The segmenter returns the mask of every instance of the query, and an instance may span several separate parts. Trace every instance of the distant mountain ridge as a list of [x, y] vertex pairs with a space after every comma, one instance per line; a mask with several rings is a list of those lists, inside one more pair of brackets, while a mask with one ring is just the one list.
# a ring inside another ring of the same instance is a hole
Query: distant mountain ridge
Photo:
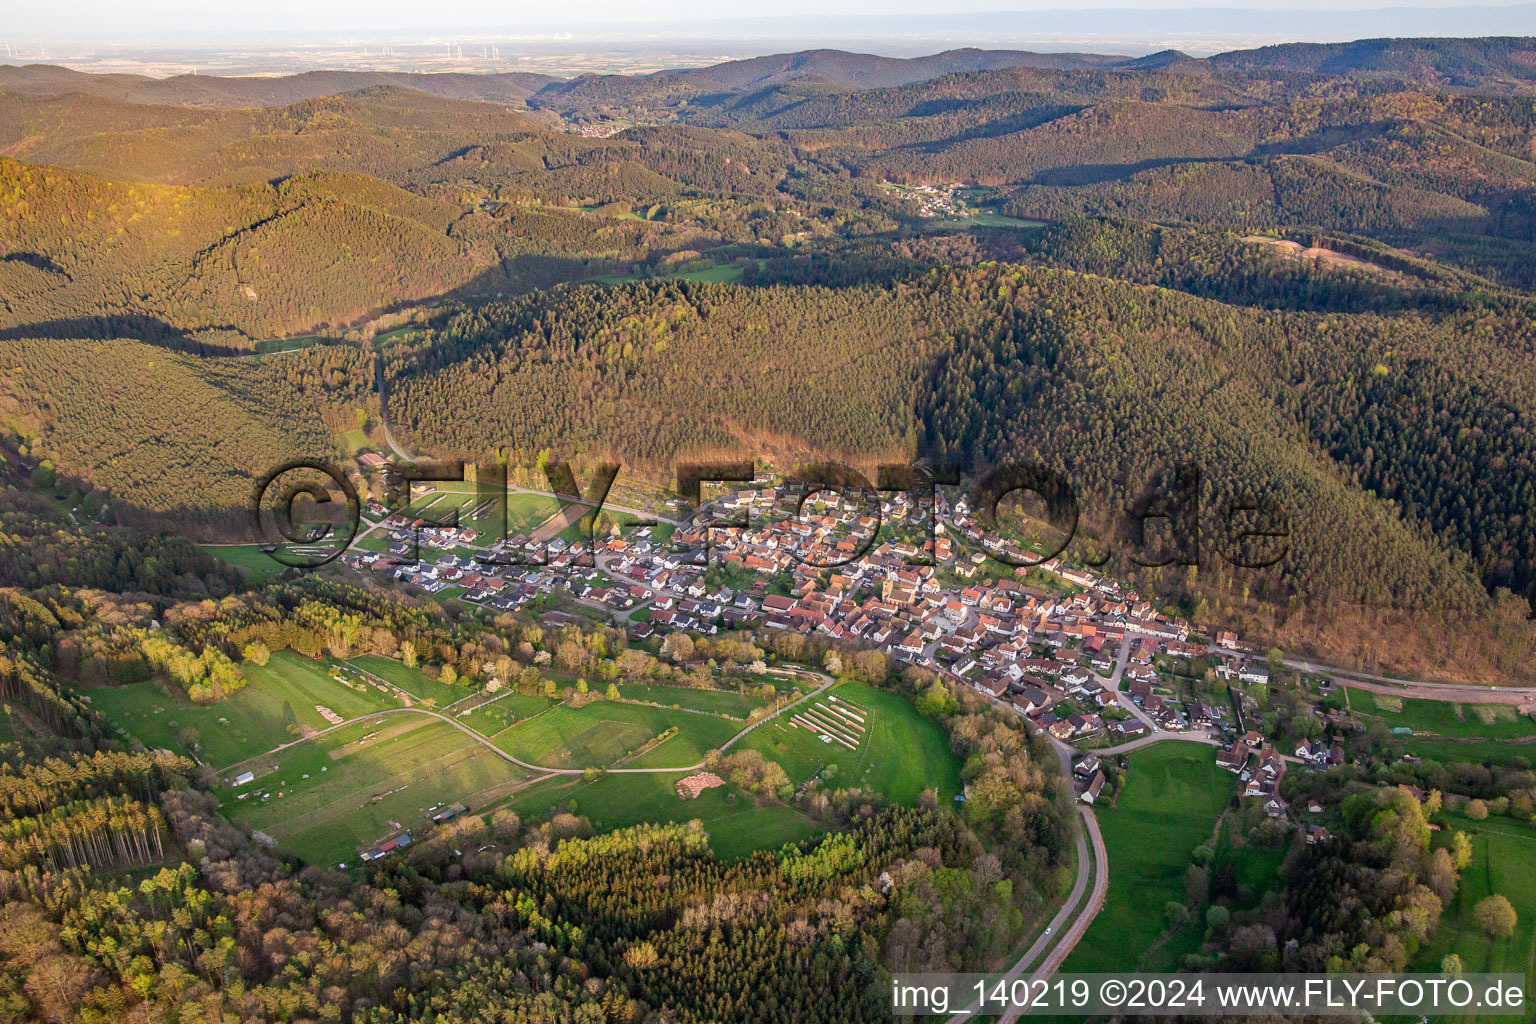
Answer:
[[[956, 49], [914, 58], [894, 58], [830, 49], [800, 51], [727, 62], [709, 67], [654, 73], [649, 79], [664, 78], [741, 90], [753, 90], [809, 77], [854, 89], [885, 88], [929, 80], [950, 74], [1020, 67], [1059, 70], [1159, 70], [1177, 68], [1193, 71], [1296, 72], [1333, 76], [1386, 75], [1453, 86], [1536, 82], [1536, 36], [1471, 38], [1379, 38], [1340, 43], [1291, 43], [1227, 52], [1199, 59], [1174, 48], [1140, 57], [1091, 53], [1044, 53], [1020, 50]], [[558, 84], [540, 91], [559, 91]]]
[[706, 83], [734, 89], [753, 90], [804, 77], [821, 78], [849, 88], [879, 88], [903, 85], [957, 73], [1019, 67], [1053, 69], [1114, 68], [1132, 63], [1134, 59], [1123, 55], [1083, 53], [1042, 53], [1018, 50], [991, 50], [964, 48], [911, 58], [895, 58], [830, 49], [820, 49], [777, 54], [727, 62], [705, 68], [660, 72], [656, 76], [673, 76], [696, 83]]
[[1340, 43], [1293, 43], [1217, 54], [1202, 62], [1221, 70], [1303, 71], [1327, 75], [1361, 75], [1384, 74], [1456, 85], [1486, 84], [1489, 80], [1536, 81], [1536, 37], [1509, 36], [1474, 38], [1379, 38]]
[[161, 79], [129, 74], [91, 74], [53, 65], [0, 65], [0, 91], [30, 94], [58, 94], [77, 92], [136, 103], [217, 107], [258, 107], [279, 106], [382, 86], [404, 87], [448, 99], [521, 104], [527, 97], [559, 79], [543, 75], [521, 72], [489, 74], [391, 72], [313, 71], [276, 77], [242, 76], [182, 75]]
[[645, 75], [585, 75], [567, 80], [531, 73], [374, 72], [314, 71], [279, 77], [233, 77], [185, 75], [162, 79], [126, 74], [90, 74], [52, 65], [0, 65], [0, 91], [36, 95], [75, 92], [138, 103], [230, 108], [277, 106], [384, 86], [408, 88], [446, 99], [486, 101], [519, 106], [537, 98], [589, 91], [596, 84], [609, 96], [633, 89], [650, 92], [666, 88], [750, 92], [794, 81], [819, 83], [848, 90], [890, 88], [955, 74], [1012, 68], [1115, 71], [1160, 70], [1305, 73], [1332, 76], [1390, 76], [1456, 87], [1536, 85], [1536, 36], [1505, 36], [1474, 38], [1379, 38], [1340, 43], [1290, 43], [1231, 51], [1201, 59], [1173, 49], [1138, 57], [1115, 54], [962, 48], [906, 59], [833, 49], [818, 49], [772, 54], [703, 67], [668, 70]]

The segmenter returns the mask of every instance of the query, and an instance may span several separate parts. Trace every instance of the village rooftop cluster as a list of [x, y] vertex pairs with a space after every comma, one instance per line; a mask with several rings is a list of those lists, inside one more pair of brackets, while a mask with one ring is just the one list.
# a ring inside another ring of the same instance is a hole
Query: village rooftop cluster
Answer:
[[[725, 494], [699, 508], [690, 521], [616, 528], [590, 544], [517, 535], [478, 549], [475, 531], [371, 509], [391, 535], [388, 552], [350, 550], [341, 560], [350, 566], [486, 607], [509, 611], [555, 593], [617, 619], [637, 642], [684, 630], [713, 635], [723, 628], [789, 630], [872, 647], [1009, 708], [1071, 750], [1136, 746], [1172, 731], [1218, 745], [1219, 764], [1242, 775], [1246, 795], [1263, 797], [1272, 816], [1288, 813], [1277, 793], [1287, 762], [1324, 766], [1341, 762], [1341, 749], [1311, 742], [1288, 754], [1262, 745], [1246, 720], [1258, 710], [1242, 687], [1269, 683], [1267, 666], [1227, 630], [1209, 639], [1192, 637], [1188, 621], [1168, 615], [1109, 576], [1052, 557], [1033, 570], [1011, 568], [995, 556], [1026, 563], [1035, 557], [1012, 540], [985, 530], [963, 498], [951, 502], [939, 488], [918, 497], [902, 491], [881, 502], [879, 510], [829, 491], [808, 503], [800, 490], [764, 482]], [[1229, 687], [1229, 700], [1180, 699], [1160, 678], [1154, 658], [1194, 659], [1210, 656]], [[1103, 783], [1098, 771], [1076, 774], [1080, 795], [1090, 803]], [[500, 564], [508, 556], [544, 564]], [[719, 521], [748, 522], [746, 527], [720, 528]]]

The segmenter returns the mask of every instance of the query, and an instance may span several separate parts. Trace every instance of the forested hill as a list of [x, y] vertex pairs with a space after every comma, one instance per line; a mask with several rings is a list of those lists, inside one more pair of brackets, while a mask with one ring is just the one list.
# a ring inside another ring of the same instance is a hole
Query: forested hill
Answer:
[[1090, 528], [1108, 538], [1125, 532], [1121, 511], [1168, 464], [1193, 459], [1205, 472], [1209, 496], [1266, 493], [1291, 511], [1296, 531], [1284, 568], [1241, 583], [1282, 603], [1293, 596], [1318, 607], [1375, 607], [1453, 614], [1487, 608], [1482, 581], [1530, 593], [1533, 539], [1520, 510], [1536, 493], [1536, 452], [1518, 422], [1536, 408], [1529, 309], [1463, 309], [1436, 316], [1417, 309], [1394, 315], [1278, 314], [1060, 271], [991, 266], [947, 269], [892, 287], [749, 289], [681, 283], [608, 290], [599, 305], [582, 289], [467, 313], [388, 356], [397, 428], [421, 448], [462, 458], [496, 450], [608, 451], [629, 465], [667, 464], [694, 452], [751, 455], [768, 438], [780, 450], [874, 460], [905, 448], [974, 468], [1029, 457], [1064, 470], [1079, 492]]
[[[1268, 631], [1338, 649], [1361, 643], [1397, 646], [1396, 662], [1454, 657], [1483, 676], [1506, 671], [1522, 607], [1500, 591], [1536, 597], [1536, 460], [1526, 426], [1535, 412], [1536, 110], [1522, 74], [1527, 40], [1394, 40], [1193, 61], [1176, 52], [1088, 68], [1009, 65], [1030, 55], [957, 50], [918, 64], [821, 51], [658, 75], [525, 84], [528, 101], [475, 102], [472, 82], [394, 77], [345, 93], [253, 106], [329, 86], [324, 78], [244, 85], [193, 106], [141, 102], [156, 93], [116, 79], [108, 95], [0, 90], [0, 345], [0, 444], [97, 492], [130, 524], [169, 520], [228, 535], [262, 459], [384, 446], [374, 357], [384, 366], [393, 428], [411, 449], [454, 458], [570, 450], [666, 479], [682, 458], [731, 454], [897, 461], [925, 454], [971, 468], [1027, 456], [1069, 471], [1096, 542], [1125, 536], [1124, 506], [1169, 461], [1198, 455], [1212, 496], [1253, 489], [1279, 497], [1300, 524], [1284, 567], [1242, 580], [1229, 573], [1193, 587], [1176, 574], [1138, 573], [1138, 585]], [[1423, 615], [1470, 620], [1455, 649], [1416, 640]], [[74, 76], [23, 68], [10, 81], [79, 85]], [[1403, 631], [1359, 624], [1372, 608], [1403, 617]], [[249, 354], [311, 339], [330, 344], [269, 359]], [[187, 465], [211, 466], [206, 479], [185, 483]]]
[[1209, 66], [1225, 70], [1305, 71], [1334, 76], [1388, 75], [1415, 81], [1470, 87], [1529, 87], [1536, 78], [1536, 39], [1525, 37], [1373, 39], [1342, 43], [1292, 43], [1221, 53], [1208, 59]]
[[[671, 78], [739, 90], [751, 90], [800, 78], [813, 78], [855, 89], [862, 89], [909, 84], [954, 73], [1007, 68], [1046, 68], [1068, 70], [1140, 70], [1172, 67], [1190, 74], [1226, 71], [1305, 72], [1322, 76], [1351, 77], [1382, 75], [1410, 81], [1466, 87], [1523, 87], [1536, 82], [1536, 39], [1520, 36], [1476, 38], [1386, 38], [1322, 44], [1298, 42], [1229, 51], [1198, 59], [1173, 49], [1141, 57], [1098, 53], [960, 49], [914, 58], [893, 58], [836, 50], [810, 50], [731, 61], [708, 67], [633, 77], [637, 80]], [[563, 86], [552, 82], [535, 93], [555, 93]]]
[[[390, 85], [278, 107], [232, 110], [128, 103], [85, 96], [0, 93], [0, 155], [116, 179], [212, 187], [261, 184], [314, 171], [366, 175], [455, 206], [448, 218], [542, 205], [598, 207], [625, 204], [618, 212], [706, 233], [674, 244], [563, 247], [560, 258], [659, 261], [725, 243], [859, 235], [921, 226], [920, 208], [890, 186], [962, 185], [986, 191], [972, 200], [1017, 217], [1054, 220], [1080, 213], [1209, 226], [1245, 234], [1290, 229], [1364, 236], [1516, 288], [1536, 285], [1536, 157], [1531, 141], [1536, 115], [1526, 97], [1382, 77], [1319, 77], [1309, 70], [1222, 69], [1208, 61], [1197, 75], [1174, 55], [1126, 69], [1066, 70], [1020, 67], [962, 72], [893, 87], [848, 89], [820, 75], [738, 91], [683, 75], [586, 77], [530, 96], [533, 111], [435, 96]], [[507, 235], [473, 216], [451, 230], [460, 251], [476, 235], [475, 273], [500, 260], [498, 291], [552, 283], [548, 274], [531, 273]], [[1524, 66], [1520, 40], [1470, 41], [1502, 57], [1510, 75]], [[617, 269], [609, 262], [592, 274], [567, 261], [564, 279], [605, 276]], [[348, 315], [288, 323], [287, 330], [356, 318]], [[636, 231], [634, 223], [601, 225], [613, 236]], [[445, 293], [465, 282], [462, 275], [442, 274]], [[562, 128], [598, 129], [612, 137], [582, 137]], [[744, 74], [772, 71], [777, 58]]]
[[390, 89], [257, 111], [209, 111], [113, 103], [78, 95], [42, 99], [0, 95], [0, 138], [28, 162], [0, 158], [0, 337], [134, 337], [201, 351], [248, 350], [254, 340], [335, 330], [414, 304], [491, 295], [610, 275], [726, 244], [777, 240], [808, 222], [770, 197], [791, 157], [784, 146], [736, 134], [667, 126], [594, 141], [537, 129], [527, 119], [486, 104], [464, 104]]
[[[1037, 53], [1028, 51], [963, 48], [914, 58], [894, 58], [836, 50], [822, 49], [756, 57], [702, 68], [662, 73], [654, 77], [674, 76], [681, 80], [740, 90], [751, 90], [800, 78], [814, 78], [856, 89], [896, 86], [956, 73], [1014, 67], [1077, 69], [1121, 67], [1135, 63], [1131, 57], [1082, 53]], [[558, 86], [550, 86], [548, 92], [560, 91]]]
[[183, 75], [160, 78], [129, 74], [89, 74], [51, 65], [0, 65], [0, 91], [33, 94], [81, 93], [134, 103], [235, 108], [277, 106], [389, 84], [445, 98], [488, 101], [519, 106], [528, 96], [558, 79], [543, 75], [521, 72], [496, 74], [315, 71], [292, 75], [248, 77], [240, 76]]

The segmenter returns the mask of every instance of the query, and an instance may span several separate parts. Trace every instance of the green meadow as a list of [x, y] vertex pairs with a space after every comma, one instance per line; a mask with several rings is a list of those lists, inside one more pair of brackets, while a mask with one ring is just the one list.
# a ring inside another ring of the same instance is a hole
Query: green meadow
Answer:
[[520, 492], [512, 492], [507, 495], [507, 509], [508, 533], [512, 535], [521, 534], [531, 535], [534, 530], [560, 510], [559, 502], [554, 496]]
[[769, 702], [761, 698], [731, 691], [694, 689], [685, 687], [621, 684], [619, 688], [620, 695], [625, 699], [722, 715], [744, 720], [757, 708], [767, 706]]
[[258, 340], [253, 349], [258, 356], [276, 354], [307, 348], [311, 346], [333, 340], [318, 335]]
[[699, 763], [708, 750], [717, 748], [741, 729], [739, 723], [711, 716], [675, 712], [668, 709], [599, 700], [579, 708], [562, 704], [492, 736], [496, 745], [519, 759], [537, 765], [562, 768], [608, 767], [639, 750], [674, 725], [678, 732], [626, 767], [684, 768]]
[[[959, 765], [938, 727], [898, 697], [857, 683], [844, 683], [830, 691], [866, 713], [866, 732], [856, 751], [825, 743], [806, 729], [783, 727], [777, 718], [748, 733], [737, 747], [757, 750], [781, 764], [794, 782], [804, 782], [836, 763], [837, 771], [827, 785], [860, 788], [909, 804], [925, 789], [932, 788], [946, 801], [960, 791]], [[706, 791], [694, 800], [682, 800], [673, 789], [679, 774], [608, 774], [590, 782], [574, 778], [550, 780], [518, 795], [509, 805], [528, 819], [573, 809], [602, 831], [643, 822], [700, 820], [710, 835], [712, 847], [723, 857], [735, 857], [760, 849], [772, 849], [819, 834], [820, 828], [791, 806], [775, 803], [761, 806], [731, 785]], [[741, 723], [694, 714], [600, 702], [580, 709], [560, 707], [496, 737], [497, 744], [510, 751], [507, 740], [528, 729], [520, 749], [533, 752], [532, 740], [538, 737], [545, 752], [561, 741], [573, 756], [578, 745], [586, 743], [589, 757], [609, 757], [617, 746], [658, 725], [677, 724], [686, 731], [624, 767], [684, 766], [700, 760], [710, 740], [699, 733], [699, 723], [716, 723], [715, 740], [723, 741], [740, 729]], [[601, 712], [609, 718], [627, 709], [658, 713], [628, 733], [623, 722], [610, 722], [598, 733], [576, 731], [597, 716], [571, 716], [568, 712]], [[559, 766], [548, 758], [533, 763]], [[702, 696], [713, 691], [683, 691]]]
[[431, 807], [457, 801], [476, 811], [498, 803], [524, 783], [527, 773], [451, 726], [418, 714], [402, 713], [371, 718], [291, 748], [257, 758], [247, 766], [257, 777], [245, 786], [226, 785], [219, 793], [226, 813], [237, 825], [262, 832], [276, 840], [278, 847], [313, 863], [357, 863], [356, 852], [409, 827], [419, 840], [432, 825], [426, 815]]
[[356, 454], [369, 446], [368, 438], [361, 428], [353, 428], [342, 432], [338, 435], [341, 443], [349, 454]]
[[[1444, 812], [1435, 819], [1444, 827], [1435, 837], [1436, 846], [1449, 844], [1451, 828], [1466, 832], [1472, 841], [1473, 859], [1461, 875], [1457, 893], [1413, 964], [1417, 970], [1438, 971], [1442, 957], [1453, 952], [1461, 957], [1465, 972], [1513, 972], [1527, 975], [1527, 1005], [1531, 996], [1530, 978], [1536, 971], [1536, 874], [1530, 867], [1536, 860], [1536, 827], [1505, 818], [1491, 818], [1480, 822]], [[1515, 908], [1518, 920], [1514, 934], [1508, 939], [1491, 940], [1473, 921], [1472, 910], [1479, 901], [1493, 893], [1504, 895]], [[1509, 1016], [1469, 1015], [1458, 1017], [1442, 1016], [1436, 1019], [1467, 1024], [1513, 1020]]]
[[[960, 766], [938, 725], [920, 715], [912, 705], [899, 697], [856, 682], [844, 682], [828, 692], [866, 712], [866, 732], [855, 751], [836, 743], [823, 743], [817, 734], [789, 724], [792, 712], [786, 712], [754, 729], [740, 742], [741, 747], [755, 749], [782, 765], [793, 782], [799, 784], [819, 775], [827, 765], [836, 765], [838, 771], [828, 784], [836, 788], [857, 787], [882, 794], [893, 802], [911, 804], [924, 789], [933, 788], [945, 803], [961, 791]], [[797, 710], [824, 700], [826, 695], [797, 706]]]
[[528, 696], [513, 692], [508, 692], [471, 708], [455, 709], [452, 713], [456, 720], [487, 737], [492, 736], [523, 720], [545, 711], [554, 706], [556, 701], [542, 696]]
[[320, 731], [332, 725], [316, 708], [322, 705], [347, 720], [399, 704], [370, 684], [347, 686], [331, 678], [328, 665], [284, 651], [273, 654], [267, 666], [242, 665], [248, 684], [228, 699], [204, 705], [191, 704], [177, 686], [151, 681], [89, 691], [94, 705], [130, 736], [151, 748], [165, 748], [192, 755], [220, 769], [300, 737], [305, 729]]
[[757, 806], [753, 800], [730, 785], [706, 790], [693, 800], [683, 800], [673, 788], [680, 775], [641, 774], [637, 775], [607, 775], [589, 783], [573, 777], [542, 783], [513, 799], [509, 806], [528, 820], [541, 818], [553, 811], [571, 811], [589, 818], [596, 829], [605, 831], [643, 823], [700, 820], [710, 837], [711, 848], [722, 858], [739, 857], [760, 849], [775, 849], [819, 834], [822, 829], [792, 807], [781, 805]]
[[725, 283], [738, 283], [744, 278], [744, 271], [743, 267], [727, 264], [723, 264], [707, 268], [685, 272], [677, 275], [681, 279], [704, 282]]
[[1103, 907], [1061, 969], [1065, 972], [1106, 972], [1173, 969], [1184, 949], [1177, 934], [1159, 950], [1158, 962], [1141, 965], [1142, 958], [1167, 928], [1165, 903], [1183, 900], [1186, 875], [1194, 848], [1212, 838], [1217, 819], [1235, 791], [1236, 777], [1216, 766], [1210, 746], [1168, 740], [1129, 754], [1127, 780], [1115, 806], [1101, 803], [1095, 809], [1108, 856], [1109, 884]]
[[1475, 704], [1402, 697], [1379, 693], [1356, 687], [1346, 687], [1351, 710], [1360, 715], [1379, 719], [1390, 727], [1406, 727], [1440, 737], [1497, 740], [1536, 736], [1536, 721], [1518, 712], [1513, 706], [1500, 704]]
[[1536, 760], [1536, 745], [1495, 740], [1411, 739], [1390, 742], [1388, 746], [1398, 756], [1409, 754], [1425, 759], [1443, 762], [1462, 762], [1478, 764], [1505, 765], [1530, 764]]
[[221, 561], [235, 565], [247, 571], [256, 583], [263, 584], [283, 574], [289, 567], [277, 561], [260, 550], [262, 545], [253, 544], [245, 545], [198, 545], [209, 555]]
[[396, 686], [421, 702], [431, 702], [431, 706], [439, 709], [476, 692], [468, 686], [455, 684], [446, 684], [428, 677], [419, 669], [410, 667], [394, 659], [376, 656], [363, 656], [348, 660], [347, 664], [379, 677]]

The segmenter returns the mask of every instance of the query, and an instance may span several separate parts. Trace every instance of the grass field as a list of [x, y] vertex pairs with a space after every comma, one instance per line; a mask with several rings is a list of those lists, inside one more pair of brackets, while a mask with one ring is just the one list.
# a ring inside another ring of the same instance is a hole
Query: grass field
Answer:
[[351, 659], [347, 663], [386, 680], [423, 702], [431, 702], [431, 706], [439, 709], [476, 692], [467, 686], [446, 684], [429, 678], [418, 669], [409, 667], [398, 661], [388, 658], [373, 656], [365, 656]]
[[381, 346], [395, 340], [400, 340], [408, 336], [420, 333], [422, 329], [419, 325], [409, 324], [378, 333], [374, 336], [373, 341], [376, 346]]
[[745, 694], [729, 691], [700, 690], [691, 688], [647, 685], [619, 685], [620, 696], [626, 699], [696, 710], [745, 720], [754, 709], [769, 704], [765, 700]]
[[[866, 734], [856, 751], [823, 742], [806, 730], [782, 727], [776, 720], [749, 733], [739, 746], [755, 749], [782, 764], [794, 782], [808, 780], [828, 764], [838, 764], [835, 787], [859, 786], [900, 802], [913, 802], [924, 788], [934, 788], [945, 801], [960, 791], [959, 765], [938, 727], [898, 697], [857, 683], [845, 683], [834, 689], [839, 698], [864, 709], [869, 716]], [[760, 807], [730, 786], [705, 791], [697, 800], [683, 801], [674, 792], [675, 775], [608, 775], [590, 783], [567, 779], [542, 784], [513, 799], [511, 808], [532, 819], [571, 806], [602, 831], [644, 822], [701, 820], [711, 836], [711, 845], [721, 857], [735, 857], [760, 849], [771, 849], [815, 835], [820, 829], [792, 807], [780, 805]], [[561, 742], [574, 760], [578, 748], [595, 764], [628, 739], [675, 723], [683, 733], [642, 757], [627, 763], [626, 768], [689, 765], [740, 728], [738, 722], [662, 709], [600, 702], [580, 709], [560, 707], [495, 737], [497, 744], [511, 751], [508, 740], [521, 734], [522, 749], [532, 752], [535, 740], [546, 750]], [[593, 721], [600, 717], [627, 718], [637, 711], [645, 715], [640, 721]], [[704, 725], [720, 730], [713, 743], [700, 732]], [[682, 691], [693, 698], [723, 696], [707, 691]], [[556, 765], [552, 759], [541, 760], [516, 754], [535, 763]]]
[[[196, 754], [203, 762], [222, 768], [297, 738], [293, 726], [322, 730], [331, 725], [315, 708], [320, 704], [349, 719], [398, 704], [374, 688], [354, 689], [332, 680], [326, 665], [285, 651], [275, 653], [266, 667], [244, 664], [247, 686], [228, 699], [205, 705], [190, 704], [176, 687], [145, 682], [90, 691], [93, 705], [145, 745]], [[195, 742], [185, 743], [181, 737], [187, 729], [195, 733]]]
[[501, 749], [529, 763], [552, 767], [608, 767], [675, 725], [679, 732], [626, 767], [682, 768], [698, 763], [708, 750], [718, 747], [741, 729], [739, 723], [715, 717], [630, 704], [597, 701], [580, 708], [562, 704], [491, 737]]
[[237, 566], [249, 572], [258, 584], [263, 584], [287, 571], [289, 567], [282, 564], [260, 550], [261, 545], [251, 544], [249, 545], [198, 545], [208, 554], [217, 559]]
[[463, 713], [461, 709], [455, 709], [452, 713], [456, 720], [479, 733], [490, 737], [520, 721], [547, 710], [555, 704], [554, 700], [540, 696], [527, 696], [513, 692], [504, 694]]
[[852, 681], [828, 691], [868, 712], [867, 730], [857, 750], [823, 742], [808, 730], [788, 726], [785, 714], [753, 730], [739, 744], [780, 763], [795, 784], [816, 776], [828, 764], [837, 764], [838, 772], [830, 784], [838, 788], [858, 787], [882, 794], [894, 802], [912, 803], [925, 788], [935, 788], [943, 804], [961, 791], [960, 766], [938, 726], [922, 716], [902, 698]]
[[987, 210], [983, 210], [956, 218], [952, 218], [950, 222], [971, 226], [1006, 227], [1032, 229], [1047, 226], [1045, 221], [1017, 218]]
[[508, 534], [515, 535], [520, 533], [530, 535], [540, 525], [560, 510], [559, 502], [553, 496], [518, 492], [511, 492], [507, 497]]
[[677, 275], [681, 279], [704, 282], [725, 283], [738, 283], [744, 278], [744, 271], [742, 267], [726, 264], [687, 272]]
[[[1061, 969], [1065, 972], [1109, 972], [1136, 970], [1145, 953], [1166, 929], [1165, 903], [1182, 899], [1192, 849], [1211, 838], [1217, 818], [1235, 790], [1236, 777], [1216, 767], [1210, 747], [1170, 740], [1129, 754], [1127, 780], [1115, 808], [1104, 804], [1096, 810], [1109, 860], [1109, 886], [1102, 909]], [[1182, 952], [1176, 940], [1163, 948], [1156, 960], [1174, 959]], [[1147, 970], [1163, 970], [1175, 965], [1148, 963]]]
[[239, 826], [264, 832], [286, 849], [313, 863], [357, 863], [356, 851], [409, 827], [419, 839], [429, 827], [428, 808], [459, 800], [475, 812], [501, 800], [523, 783], [527, 774], [449, 725], [422, 716], [401, 714], [382, 716], [352, 725], [312, 741], [255, 761], [256, 780], [242, 787], [219, 790], [227, 815]]
[[759, 849], [773, 849], [819, 834], [820, 828], [793, 808], [784, 806], [757, 807], [752, 800], [729, 786], [707, 790], [694, 800], [684, 800], [674, 792], [675, 775], [609, 775], [590, 783], [559, 779], [532, 788], [512, 801], [510, 807], [526, 819], [538, 819], [553, 809], [564, 811], [574, 799], [577, 813], [588, 817], [598, 830], [610, 830], [647, 822], [684, 822], [698, 818], [709, 833], [712, 848], [722, 858], [736, 858]]
[[303, 349], [330, 340], [320, 336], [315, 335], [278, 339], [266, 339], [255, 342], [254, 349], [257, 355], [275, 354]]
[[[620, 212], [610, 211], [601, 215], [623, 220], [642, 220], [646, 219], [631, 211]], [[593, 205], [579, 205], [573, 208], [585, 213], [593, 213], [598, 211], [600, 207]], [[560, 207], [548, 207], [552, 209], [569, 209]]]
[[380, 531], [376, 531], [358, 539], [354, 543], [353, 548], [362, 550], [382, 553], [388, 551], [391, 542], [388, 534]]
[[[178, 734], [195, 729], [199, 756], [222, 769], [237, 763], [258, 777], [244, 787], [225, 786], [219, 794], [232, 821], [274, 837], [279, 847], [314, 863], [354, 863], [357, 850], [408, 827], [424, 832], [428, 807], [458, 799], [477, 811], [506, 801], [521, 814], [535, 819], [577, 800], [577, 810], [602, 831], [640, 822], [702, 820], [719, 855], [733, 857], [814, 836], [820, 829], [792, 806], [762, 806], [728, 786], [686, 802], [675, 794], [676, 774], [605, 776], [591, 783], [575, 778], [552, 780], [519, 793], [529, 775], [446, 723], [408, 714], [370, 715], [396, 703], [374, 685], [361, 682], [354, 689], [331, 678], [327, 665], [279, 651], [264, 669], [247, 665], [250, 686], [226, 702], [199, 708], [150, 683], [93, 692], [99, 707], [149, 745], [182, 749]], [[580, 708], [510, 692], [455, 719], [522, 761], [554, 767], [610, 767], [671, 728], [678, 732], [625, 766], [685, 769], [738, 733], [744, 716], [763, 702], [734, 692], [665, 687], [625, 687], [633, 697], [665, 703], [664, 707], [599, 700]], [[906, 803], [931, 786], [946, 800], [960, 789], [959, 766], [937, 727], [895, 696], [852, 682], [836, 688], [839, 698], [866, 710], [869, 726], [857, 751], [822, 743], [811, 732], [764, 727], [750, 735], [799, 782], [837, 762], [837, 786], [858, 786]], [[348, 662], [442, 708], [470, 691], [442, 684], [391, 659], [363, 656]], [[356, 722], [301, 744], [274, 751], [297, 737], [300, 727], [327, 728], [316, 703]]]
[[[1436, 819], [1448, 827], [1435, 836], [1437, 844], [1449, 843], [1449, 828], [1468, 832], [1473, 844], [1473, 859], [1462, 874], [1457, 894], [1441, 918], [1440, 924], [1413, 962], [1414, 969], [1437, 972], [1443, 955], [1453, 951], [1460, 956], [1466, 972], [1513, 972], [1527, 975], [1527, 1006], [1531, 996], [1530, 978], [1536, 971], [1536, 874], [1529, 869], [1536, 860], [1536, 828], [1503, 818], [1478, 822], [1444, 813]], [[1472, 920], [1473, 907], [1492, 892], [1504, 895], [1516, 910], [1518, 921], [1513, 937], [1491, 941]], [[1514, 1019], [1506, 1016], [1468, 1016], [1457, 1018], [1442, 1016], [1436, 1020], [1485, 1021], [1489, 1024]]]
[[458, 526], [478, 530], [482, 536], [476, 543], [491, 542], [497, 539], [504, 524], [501, 518], [499, 493], [482, 493], [472, 485], [464, 485], [470, 489], [462, 490], [457, 488], [439, 493], [430, 513], [433, 519], [440, 522], [450, 522], [456, 511], [459, 517]]
[[[444, 518], [435, 507], [445, 499], [444, 493], [435, 490], [424, 493], [417, 493], [400, 513], [403, 517], [410, 518], [420, 517], [429, 522]], [[431, 514], [427, 514], [429, 509], [433, 510]]]
[[1509, 705], [1495, 704], [1469, 704], [1386, 695], [1355, 687], [1346, 687], [1351, 710], [1361, 715], [1378, 718], [1391, 727], [1405, 727], [1443, 737], [1500, 740], [1536, 735], [1536, 722]]
[[1520, 761], [1529, 764], [1536, 761], [1536, 744], [1512, 743], [1507, 741], [1487, 740], [1461, 741], [1412, 738], [1388, 743], [1388, 749], [1396, 755], [1408, 754], [1442, 762], [1463, 762], [1479, 764], [1513, 765]]

